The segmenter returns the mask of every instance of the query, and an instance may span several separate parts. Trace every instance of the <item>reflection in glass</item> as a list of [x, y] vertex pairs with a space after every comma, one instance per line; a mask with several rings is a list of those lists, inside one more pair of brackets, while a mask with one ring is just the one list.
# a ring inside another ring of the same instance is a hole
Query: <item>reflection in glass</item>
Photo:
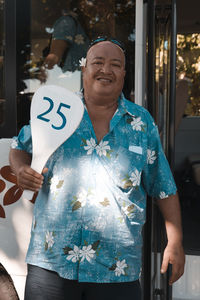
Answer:
[[[33, 0], [31, 4], [30, 38], [23, 50], [24, 61], [21, 65], [20, 78], [22, 84], [19, 93], [19, 103], [21, 97], [25, 97], [29, 106], [33, 94], [41, 85], [48, 84], [53, 84], [63, 86], [72, 91], [77, 92], [82, 88], [81, 69], [79, 65], [79, 60], [86, 55], [86, 51], [90, 40], [99, 35], [105, 35], [115, 37], [120, 40], [125, 44], [126, 52], [126, 75], [124, 88], [123, 92], [128, 99], [134, 101], [134, 67], [135, 55], [134, 51], [135, 41], [135, 1], [125, 0], [115, 0], [99, 1], [93, 0], [89, 1], [83, 0], [77, 0], [73, 1], [59, 0], [55, 2], [48, 0], [43, 1], [39, 0]], [[23, 115], [24, 120], [28, 113], [27, 110]]]
[[5, 50], [4, 52], [5, 46], [4, 21], [4, 1], [2, 0], [0, 0], [0, 124], [2, 124], [4, 120], [4, 114], [5, 96], [4, 77], [4, 56]]
[[[200, 78], [200, 33], [193, 33], [195, 34], [178, 35], [177, 40], [177, 85], [184, 84], [188, 86], [186, 104], [182, 103], [182, 107], [184, 105], [186, 106], [185, 113], [186, 116], [200, 116], [200, 84], [199, 86]], [[183, 99], [183, 94], [182, 97]]]
[[170, 66], [171, 36], [171, 30], [170, 32], [171, 25], [169, 15], [169, 9], [166, 5], [163, 10], [159, 5], [156, 9], [156, 18], [155, 31], [156, 35], [155, 42], [155, 49], [156, 53], [155, 64], [155, 112], [154, 112], [156, 123], [158, 126], [159, 131], [163, 147], [167, 154], [168, 145], [169, 141], [168, 139], [169, 117], [169, 113], [170, 93], [169, 95], [170, 87]]

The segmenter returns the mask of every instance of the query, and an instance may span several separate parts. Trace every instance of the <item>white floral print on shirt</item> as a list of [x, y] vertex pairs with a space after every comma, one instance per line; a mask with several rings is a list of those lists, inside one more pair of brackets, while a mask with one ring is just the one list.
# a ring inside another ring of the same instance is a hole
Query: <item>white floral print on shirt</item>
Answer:
[[147, 149], [147, 163], [149, 164], [153, 164], [156, 159], [157, 158], [155, 154], [156, 152], [153, 150]]
[[92, 248], [92, 245], [87, 245], [89, 246], [83, 246], [81, 250], [80, 249], [80, 254], [81, 262], [82, 262], [86, 259], [89, 263], [94, 256], [95, 252]]
[[91, 140], [87, 140], [85, 141], [86, 145], [85, 147], [84, 145], [84, 149], [87, 151], [87, 155], [88, 155], [92, 154], [95, 149], [96, 145], [96, 143], [94, 139], [92, 138], [89, 139]]
[[126, 261], [125, 263], [125, 259], [121, 261], [117, 261], [116, 265], [115, 274], [117, 276], [125, 275], [125, 271], [124, 270], [127, 266]]
[[64, 248], [63, 249], [65, 255], [67, 255], [67, 257], [66, 259], [70, 261], [70, 260], [74, 263], [78, 261], [82, 262], [85, 260], [87, 260], [89, 262], [94, 258], [95, 254], [98, 255], [98, 251], [100, 250], [99, 245], [100, 241], [98, 240], [92, 244], [88, 244], [85, 240], [84, 242], [85, 244], [86, 245], [81, 248], [76, 245], [74, 245], [74, 249], [71, 248], [67, 246]]
[[54, 243], [54, 232], [51, 232], [47, 231], [45, 237], [45, 250], [47, 250], [53, 247]]
[[163, 191], [161, 191], [159, 195], [159, 198], [162, 199], [167, 198], [169, 196]]
[[106, 141], [100, 141], [99, 145], [96, 146], [96, 151], [99, 156], [105, 155], [104, 156], [108, 155], [107, 154], [107, 151], [110, 150], [110, 146], [107, 144], [110, 142]]
[[74, 245], [74, 249], [69, 251], [68, 254], [69, 254], [66, 259], [68, 260], [72, 260], [73, 263], [77, 262], [79, 259], [80, 250], [78, 246]]
[[117, 262], [112, 265], [109, 269], [110, 271], [114, 271], [115, 272], [115, 276], [120, 277], [118, 276], [125, 275], [126, 275], [125, 269], [129, 267], [128, 266], [125, 259], [121, 260], [123, 261], [117, 260]]
[[133, 129], [134, 130], [138, 131], [142, 131], [145, 124], [141, 121], [141, 117], [134, 117], [131, 123], [130, 123]]
[[132, 186], [139, 186], [140, 184], [141, 176], [141, 172], [140, 172], [136, 169], [132, 174], [131, 172], [130, 181], [132, 182]]
[[18, 147], [18, 143], [16, 139], [13, 139], [11, 144], [11, 148], [14, 149]]
[[89, 189], [88, 191], [87, 191], [83, 189], [77, 194], [79, 195], [73, 196], [73, 200], [71, 201], [72, 209], [73, 212], [85, 206], [86, 202], [91, 203], [89, 204], [95, 203], [94, 198], [95, 200], [94, 196], [93, 191]]
[[56, 176], [56, 175], [52, 177], [50, 181], [50, 189], [51, 193], [53, 193], [55, 197], [57, 192], [58, 192], [58, 188], [59, 190], [62, 186], [64, 182], [64, 180], [60, 180], [58, 176]]
[[109, 142], [107, 141], [100, 141], [99, 145], [98, 143], [97, 145], [95, 141], [93, 138], [88, 139], [90, 140], [84, 140], [83, 138], [84, 148], [87, 152], [87, 155], [91, 155], [95, 149], [96, 151], [96, 153], [100, 156], [108, 156], [109, 158], [109, 155], [108, 155], [111, 149], [109, 145], [108, 146]]

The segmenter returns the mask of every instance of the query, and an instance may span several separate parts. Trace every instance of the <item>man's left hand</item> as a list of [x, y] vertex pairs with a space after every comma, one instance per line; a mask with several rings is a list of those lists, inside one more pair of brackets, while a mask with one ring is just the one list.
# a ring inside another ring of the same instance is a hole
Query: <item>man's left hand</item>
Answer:
[[168, 264], [171, 264], [172, 266], [172, 274], [169, 280], [169, 284], [171, 285], [176, 281], [182, 276], [184, 272], [185, 256], [182, 244], [172, 245], [170, 245], [168, 244], [164, 252], [162, 264], [161, 268], [161, 272], [162, 274], [166, 272], [168, 268]]

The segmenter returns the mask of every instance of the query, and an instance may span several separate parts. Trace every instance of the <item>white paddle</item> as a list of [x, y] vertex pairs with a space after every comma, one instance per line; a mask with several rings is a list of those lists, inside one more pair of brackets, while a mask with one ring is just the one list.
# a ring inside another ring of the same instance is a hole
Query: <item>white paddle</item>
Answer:
[[[31, 168], [40, 173], [41, 173], [48, 159], [57, 148], [72, 135], [79, 125], [83, 116], [84, 106], [80, 98], [72, 92], [62, 87], [51, 85], [47, 85], [38, 89], [32, 98], [31, 109], [31, 122], [32, 144], [32, 157]], [[25, 189], [23, 196], [24, 198], [31, 200], [33, 196], [34, 192]]]

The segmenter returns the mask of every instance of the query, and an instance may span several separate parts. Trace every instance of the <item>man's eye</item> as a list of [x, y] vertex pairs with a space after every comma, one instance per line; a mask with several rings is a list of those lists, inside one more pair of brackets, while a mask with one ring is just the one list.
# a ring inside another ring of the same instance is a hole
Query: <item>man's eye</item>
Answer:
[[112, 66], [120, 68], [121, 66], [118, 64], [112, 64]]
[[94, 64], [99, 65], [103, 63], [99, 61], [95, 61], [97, 62], [94, 62]]

